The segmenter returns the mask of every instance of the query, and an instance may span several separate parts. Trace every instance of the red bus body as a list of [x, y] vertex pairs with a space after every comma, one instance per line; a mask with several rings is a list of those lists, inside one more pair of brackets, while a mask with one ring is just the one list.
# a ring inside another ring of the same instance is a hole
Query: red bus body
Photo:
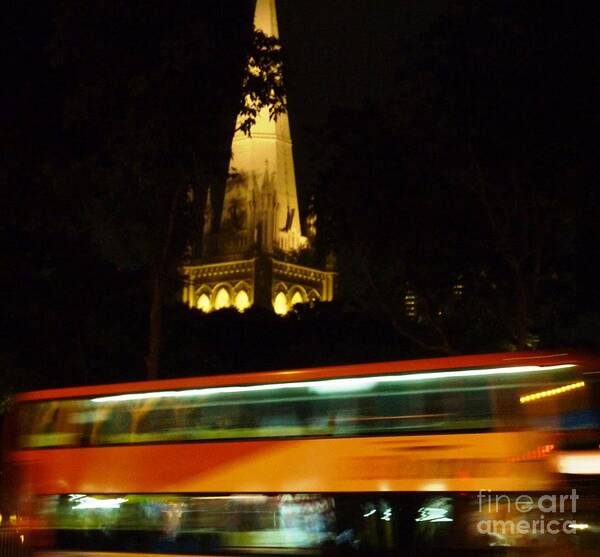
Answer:
[[[557, 446], [556, 438], [548, 431], [492, 431], [483, 433], [456, 433], [328, 438], [270, 439], [125, 445], [114, 446], [18, 450], [11, 453], [10, 459], [22, 472], [21, 481], [25, 491], [35, 494], [81, 493], [184, 492], [322, 492], [451, 490], [456, 491], [482, 489], [547, 489], [555, 479], [543, 460], [522, 458], [542, 447]], [[251, 385], [372, 376], [437, 370], [476, 369], [498, 366], [537, 365], [542, 366], [568, 364], [589, 368], [589, 361], [582, 357], [564, 353], [511, 353], [454, 357], [281, 371], [175, 379], [48, 390], [25, 393], [17, 397], [17, 403], [53, 399], [62, 399], [236, 385]]]

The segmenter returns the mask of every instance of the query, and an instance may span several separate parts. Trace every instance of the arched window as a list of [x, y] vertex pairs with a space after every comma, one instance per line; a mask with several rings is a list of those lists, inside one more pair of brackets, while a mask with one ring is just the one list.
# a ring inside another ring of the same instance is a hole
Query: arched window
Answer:
[[288, 311], [288, 306], [286, 296], [284, 292], [279, 292], [276, 297], [273, 305], [276, 313], [280, 315], [285, 315]]
[[308, 300], [312, 308], [314, 304], [320, 302], [320, 297], [318, 292], [313, 289], [314, 290], [309, 291], [308, 296]]
[[296, 304], [301, 304], [305, 302], [301, 292], [300, 291], [296, 291], [293, 296], [291, 301], [291, 305], [292, 307]]
[[202, 311], [206, 313], [210, 312], [211, 308], [210, 300], [209, 296], [205, 293], [204, 293], [202, 294], [201, 294], [197, 301], [197, 308]]
[[245, 290], [241, 290], [236, 294], [235, 301], [235, 305], [239, 312], [243, 312], [250, 307], [250, 302], [248, 294]]
[[215, 309], [217, 310], [231, 306], [231, 300], [230, 295], [228, 291], [225, 287], [220, 287], [215, 298]]

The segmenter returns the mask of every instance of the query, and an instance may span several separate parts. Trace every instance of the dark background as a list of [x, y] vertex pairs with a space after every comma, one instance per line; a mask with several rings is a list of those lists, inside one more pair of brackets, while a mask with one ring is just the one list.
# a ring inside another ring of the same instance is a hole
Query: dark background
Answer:
[[[228, 310], [205, 316], [177, 304], [178, 279], [173, 275], [165, 302], [162, 376], [281, 368], [470, 352], [541, 348], [597, 348], [600, 314], [597, 280], [599, 198], [597, 193], [598, 51], [593, 14], [584, 2], [316, 0], [279, 0], [278, 7], [299, 193], [305, 214], [310, 203], [318, 212], [319, 235], [313, 261], [323, 266], [328, 253], [336, 253], [339, 275], [337, 301], [312, 308], [299, 308], [283, 320], [254, 308], [242, 316]], [[135, 3], [19, 2], [7, 6], [2, 33], [3, 72], [1, 148], [2, 173], [0, 370], [4, 392], [37, 387], [144, 378], [147, 345], [150, 255], [164, 204], [159, 194], [174, 185], [193, 181], [199, 190], [222, 187], [245, 53], [249, 44], [252, 1], [210, 1], [199, 3]], [[199, 212], [180, 216], [181, 234], [198, 238], [202, 225]], [[406, 315], [406, 294], [417, 296], [417, 316]]]
[[365, 99], [386, 100], [393, 96], [397, 85], [397, 71], [400, 65], [410, 54], [406, 47], [418, 48], [428, 28], [447, 13], [449, 2], [444, 0], [402, 1], [379, 0], [372, 2], [361, 0], [336, 0], [321, 2], [314, 0], [280, 0], [277, 4], [280, 34], [287, 56], [285, 73], [289, 91], [290, 118], [295, 149], [297, 178], [301, 194], [306, 196], [309, 185], [315, 182], [314, 148], [315, 132], [325, 127], [332, 108], [339, 105], [358, 107]]

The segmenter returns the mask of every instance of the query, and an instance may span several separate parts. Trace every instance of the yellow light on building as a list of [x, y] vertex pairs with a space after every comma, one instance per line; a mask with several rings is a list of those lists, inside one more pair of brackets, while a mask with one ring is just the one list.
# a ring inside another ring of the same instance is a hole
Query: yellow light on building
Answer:
[[221, 287], [218, 291], [215, 300], [215, 309], [217, 310], [229, 307], [231, 304], [231, 300], [230, 295], [228, 291], [225, 287]]
[[206, 294], [202, 294], [198, 299], [197, 304], [197, 308], [206, 313], [210, 312], [211, 308], [210, 297]]
[[241, 290], [236, 294], [235, 301], [235, 306], [239, 312], [243, 312], [250, 307], [250, 300], [248, 294], [245, 290]]
[[277, 295], [273, 304], [275, 312], [279, 315], [283, 315], [287, 314], [288, 310], [288, 306], [286, 297], [283, 292], [279, 292]]
[[542, 391], [523, 396], [520, 397], [520, 403], [524, 404], [525, 403], [533, 402], [550, 397], [558, 395], [577, 389], [585, 387], [585, 381], [581, 381], [579, 382], [573, 383], [556, 388]]
[[296, 304], [300, 304], [304, 303], [304, 299], [302, 295], [299, 291], [298, 291], [294, 293], [294, 294], [291, 301], [291, 305], [292, 307]]
[[404, 297], [404, 302], [405, 312], [408, 317], [412, 318], [416, 317], [416, 295], [412, 291], [408, 291]]
[[[324, 270], [315, 264], [306, 265], [300, 256], [313, 247], [312, 243], [316, 238], [316, 215], [311, 211], [307, 218], [307, 236], [302, 234], [302, 221], [295, 174], [291, 134], [288, 114], [285, 110], [274, 119], [272, 112], [273, 106], [264, 106], [256, 113], [250, 136], [238, 125], [246, 121], [246, 115], [240, 114], [232, 140], [229, 171], [218, 204], [210, 189], [206, 192], [202, 240], [198, 245], [201, 256], [196, 259], [190, 252], [189, 261], [181, 268], [186, 284], [183, 300], [188, 306], [207, 312], [233, 306], [241, 312], [253, 305], [275, 310], [279, 315], [285, 315], [294, 304], [310, 301], [328, 302], [334, 298], [335, 263], [333, 257], [328, 257]], [[254, 27], [269, 37], [279, 38], [275, 0], [255, 0]], [[281, 65], [271, 67], [276, 79], [283, 79]], [[256, 63], [250, 62], [249, 73], [256, 76], [259, 69]], [[239, 295], [240, 283], [244, 284], [245, 294]], [[205, 291], [209, 300], [197, 298]], [[253, 99], [246, 97], [251, 106], [257, 107]], [[276, 300], [276, 296], [281, 290], [284, 294]]]

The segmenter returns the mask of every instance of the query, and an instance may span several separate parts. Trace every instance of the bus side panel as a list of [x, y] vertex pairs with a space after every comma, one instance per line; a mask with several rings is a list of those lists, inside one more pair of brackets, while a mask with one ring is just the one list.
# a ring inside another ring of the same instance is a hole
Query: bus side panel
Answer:
[[549, 489], [553, 484], [553, 477], [548, 468], [548, 459], [556, 441], [550, 433], [519, 432], [455, 434], [419, 436], [368, 437], [143, 445], [16, 451], [12, 457], [28, 470], [25, 490], [31, 494], [94, 493], [222, 493], [422, 491], [534, 490]]

